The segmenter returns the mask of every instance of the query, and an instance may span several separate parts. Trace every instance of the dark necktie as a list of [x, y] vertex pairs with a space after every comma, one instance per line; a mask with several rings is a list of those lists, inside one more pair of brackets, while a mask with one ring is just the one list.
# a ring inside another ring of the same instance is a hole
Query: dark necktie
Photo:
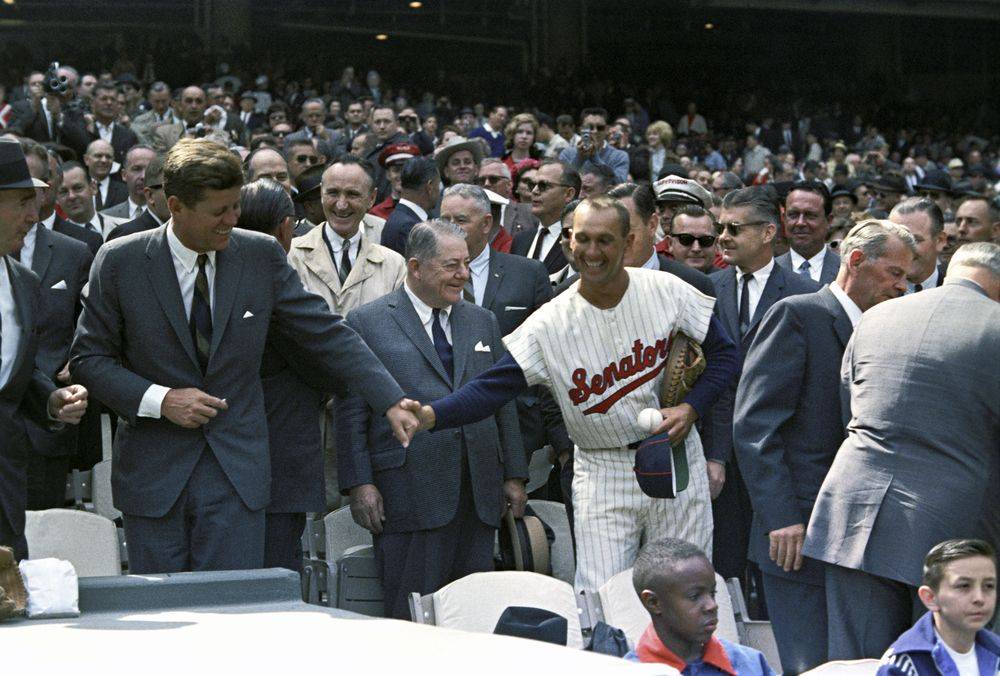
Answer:
[[345, 241], [343, 246], [340, 267], [339, 265], [338, 273], [342, 287], [351, 271], [352, 267], [349, 254], [350, 245], [350, 241]]
[[440, 309], [434, 308], [432, 314], [432, 332], [434, 347], [442, 363], [449, 378], [453, 378], [453, 356], [452, 347], [447, 338], [442, 325], [440, 315]]
[[103, 208], [103, 199], [100, 188], [99, 184], [95, 193], [95, 207], [97, 211], [101, 211]]
[[206, 272], [207, 254], [199, 254], [197, 259], [198, 271], [193, 291], [190, 321], [190, 329], [196, 350], [196, 354], [203, 373], [207, 371], [212, 334], [212, 322], [209, 285]]
[[749, 283], [753, 276], [753, 273], [745, 273], [742, 278], [742, 285], [739, 309], [739, 326], [741, 337], [746, 334], [749, 327], [750, 320], [749, 301]]
[[923, 290], [923, 288], [922, 284], [915, 284], [914, 287], [914, 292], [919, 292]]
[[549, 233], [548, 228], [540, 228], [535, 249], [532, 257], [536, 260], [542, 260], [541, 253], [543, 249], [543, 245]]
[[798, 273], [806, 277], [811, 277], [810, 271], [811, 265], [809, 261], [805, 259], [798, 269]]

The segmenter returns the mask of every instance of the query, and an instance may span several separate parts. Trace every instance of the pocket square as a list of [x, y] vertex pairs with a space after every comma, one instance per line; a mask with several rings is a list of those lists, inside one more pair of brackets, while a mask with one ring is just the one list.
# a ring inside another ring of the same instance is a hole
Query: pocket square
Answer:
[[477, 352], [484, 352], [488, 353], [491, 352], [489, 345], [484, 345], [481, 340], [475, 345], [474, 350]]
[[523, 306], [505, 306], [505, 311], [522, 311], [527, 309], [527, 307]]
[[65, 280], [62, 280], [57, 283], [53, 285], [52, 285], [51, 289], [56, 290], [62, 290], [67, 289], [67, 284]]
[[254, 316], [253, 313], [248, 310], [244, 313], [243, 318], [244, 319], [251, 318]]

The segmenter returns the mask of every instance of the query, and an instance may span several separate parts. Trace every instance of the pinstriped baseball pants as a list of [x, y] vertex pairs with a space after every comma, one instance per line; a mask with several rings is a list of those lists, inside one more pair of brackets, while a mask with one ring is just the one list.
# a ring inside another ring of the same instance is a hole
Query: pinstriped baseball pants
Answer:
[[632, 566], [642, 545], [649, 541], [667, 537], [683, 539], [699, 547], [711, 558], [713, 524], [705, 458], [697, 432], [693, 427], [686, 441], [690, 480], [688, 487], [676, 499], [658, 499], [647, 496], [640, 490], [633, 471], [635, 451], [627, 448], [597, 449], [575, 449], [572, 494], [577, 551], [575, 586], [576, 590], [596, 590], [614, 575]]

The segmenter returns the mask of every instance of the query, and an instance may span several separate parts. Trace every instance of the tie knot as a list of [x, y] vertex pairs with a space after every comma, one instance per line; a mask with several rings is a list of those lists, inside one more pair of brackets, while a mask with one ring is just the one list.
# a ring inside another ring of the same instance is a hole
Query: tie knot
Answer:
[[204, 269], [208, 259], [207, 253], [202, 253], [197, 255], [197, 264], [199, 268]]
[[744, 284], [746, 284], [753, 279], [754, 273], [744, 273], [742, 276], [742, 280]]
[[806, 260], [801, 263], [799, 270], [809, 270], [811, 267], [810, 261]]

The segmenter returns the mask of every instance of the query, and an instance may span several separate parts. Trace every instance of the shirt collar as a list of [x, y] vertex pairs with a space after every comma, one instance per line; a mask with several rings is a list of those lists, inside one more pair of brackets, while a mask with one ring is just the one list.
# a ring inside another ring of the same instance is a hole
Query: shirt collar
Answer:
[[559, 234], [561, 233], [562, 225], [562, 220], [558, 220], [544, 227], [549, 233], [550, 235]]
[[[169, 247], [175, 259], [179, 260], [184, 268], [185, 272], [190, 273], [196, 268], [199, 254], [183, 245], [174, 232], [174, 227], [171, 219], [168, 223], [166, 234]], [[207, 252], [209, 264], [215, 265], [215, 251]]]
[[142, 212], [143, 206], [139, 205], [132, 200], [131, 196], [127, 197], [128, 206], [128, 210], [130, 215], [138, 210], [135, 217], [138, 217]]
[[425, 221], [429, 218], [427, 212], [419, 205], [405, 198], [401, 198], [396, 206], [405, 205], [413, 211], [418, 216], [421, 221]]
[[490, 257], [490, 246], [486, 245], [477, 257], [470, 262], [470, 268], [477, 276], [480, 275], [488, 269]]
[[839, 285], [836, 280], [829, 284], [830, 290], [841, 305], [845, 311], [853, 327], [856, 327], [862, 316], [862, 310], [856, 304]]
[[[756, 271], [752, 273], [754, 279], [764, 285], [768, 280], [775, 265], [773, 256], [767, 264]], [[737, 267], [737, 275], [738, 281], [742, 281], [743, 274]]]
[[[938, 286], [939, 274], [939, 270], [936, 264], [929, 277], [921, 282], [920, 283], [923, 291]], [[915, 287], [912, 283], [909, 286], [911, 290]]]
[[323, 227], [325, 228], [325, 233], [329, 240], [331, 246], [335, 252], [340, 252], [346, 247], [355, 246], [358, 242], [361, 236], [361, 230], [360, 223], [358, 230], [350, 237], [346, 239], [341, 236], [326, 222]]
[[659, 262], [657, 253], [654, 249], [650, 257], [642, 266], [642, 268], [658, 271], [659, 269]]
[[[666, 664], [682, 672], [687, 667], [687, 663], [665, 646], [657, 635], [651, 622], [636, 645], [636, 652], [640, 662]], [[732, 676], [738, 675], [731, 663], [721, 642], [713, 635], [705, 645], [701, 659], [702, 662]]]
[[[433, 318], [433, 310], [436, 308], [432, 308], [421, 300], [412, 290], [407, 280], [403, 286], [405, 292], [409, 298], [421, 321], [424, 326], [430, 326]], [[440, 309], [440, 313], [443, 317], [443, 321], [447, 322], [451, 309], [450, 305]]]
[[95, 124], [98, 129], [102, 129], [110, 131], [114, 131], [113, 130], [115, 123], [113, 120], [109, 123], [105, 125], [99, 121], [95, 120]]
[[155, 221], [159, 225], [157, 226], [162, 226], [164, 223], [152, 210], [147, 207], [144, 212], [149, 214]]
[[[822, 266], [826, 251], [825, 245], [816, 255], [809, 259], [810, 269], [815, 269]], [[805, 258], [792, 249], [789, 249], [793, 266], [793, 271], [798, 272], [802, 262], [806, 260]]]
[[54, 228], [55, 219], [56, 217], [56, 213], [54, 209], [49, 217], [40, 222], [44, 225], [44, 226], [50, 230]]

